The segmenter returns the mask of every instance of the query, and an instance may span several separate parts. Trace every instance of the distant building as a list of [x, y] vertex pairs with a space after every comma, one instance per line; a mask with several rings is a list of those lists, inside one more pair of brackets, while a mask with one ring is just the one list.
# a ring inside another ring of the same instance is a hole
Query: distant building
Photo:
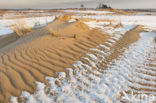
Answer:
[[97, 8], [98, 9], [111, 9], [111, 7], [106, 5], [107, 4], [103, 4], [101, 2]]

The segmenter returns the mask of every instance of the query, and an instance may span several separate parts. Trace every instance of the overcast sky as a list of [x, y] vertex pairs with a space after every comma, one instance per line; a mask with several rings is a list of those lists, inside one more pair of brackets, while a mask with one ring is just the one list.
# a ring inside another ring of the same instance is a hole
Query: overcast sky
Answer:
[[20, 8], [18, 9], [27, 8], [43, 8], [48, 9], [53, 8], [51, 9], [58, 8], [73, 8], [80, 7], [80, 4], [84, 4], [85, 7], [96, 8], [99, 2], [99, 1], [103, 1], [104, 3], [109, 5], [110, 6], [114, 8], [156, 8], [156, 0], [0, 0], [0, 8], [12, 8], [16, 9]]

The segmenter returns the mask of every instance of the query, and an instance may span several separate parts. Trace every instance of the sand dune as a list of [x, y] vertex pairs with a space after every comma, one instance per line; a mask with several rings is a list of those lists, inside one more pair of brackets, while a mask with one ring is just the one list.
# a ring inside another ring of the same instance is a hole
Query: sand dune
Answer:
[[[96, 15], [92, 16], [85, 16], [82, 11], [82, 16], [75, 16], [73, 19], [72, 15], [67, 15], [58, 17], [51, 23], [44, 27], [34, 29], [26, 34], [22, 37], [17, 36], [14, 32], [10, 35], [0, 37], [0, 103], [10, 103], [10, 96], [15, 96], [11, 98], [11, 102], [17, 101], [20, 103], [30, 99], [42, 101], [46, 103], [56, 102], [60, 102], [64, 101], [68, 103], [72, 101], [89, 102], [100, 102], [104, 103], [113, 102], [116, 93], [121, 94], [121, 90], [133, 90], [136, 92], [141, 91], [149, 93], [155, 92], [155, 81], [150, 82], [151, 78], [155, 78], [155, 45], [150, 36], [146, 38], [141, 37], [141, 33], [150, 28], [153, 22], [148, 23], [149, 20], [146, 16], [134, 25], [134, 23], [137, 19], [130, 16], [123, 16], [123, 22], [115, 15], [107, 15], [102, 18], [101, 16], [97, 17]], [[43, 93], [46, 98], [42, 98], [42, 94], [39, 92]], [[136, 77], [136, 83], [133, 82]], [[150, 24], [146, 25], [142, 26], [142, 24]], [[151, 89], [146, 87], [151, 86]], [[151, 17], [153, 21], [154, 17]], [[150, 68], [147, 71], [146, 68]], [[50, 86], [52, 89], [50, 92]]]
[[[140, 34], [143, 30], [142, 26], [137, 26], [124, 34], [117, 34], [110, 37], [104, 42], [93, 48], [90, 48], [85, 54], [85, 55], [73, 64], [72, 63], [72, 67], [67, 68], [68, 73], [60, 72], [57, 78], [49, 77], [45, 77], [48, 81], [49, 85], [37, 82], [37, 90], [33, 95], [25, 91], [21, 93], [23, 94], [18, 99], [22, 100], [22, 98], [27, 99], [27, 102], [34, 103], [38, 101], [49, 103], [54, 102], [63, 102], [67, 103], [72, 102], [78, 102], [82, 103], [87, 102], [87, 103], [91, 102], [96, 102], [109, 103], [119, 101], [117, 102], [122, 102], [119, 98], [120, 94], [122, 90], [134, 90], [137, 92], [143, 91], [147, 88], [146, 84], [150, 85], [151, 83], [144, 79], [142, 73], [146, 70], [143, 68], [139, 68], [142, 72], [135, 72], [137, 64], [140, 67], [144, 61], [146, 57], [146, 52], [150, 52], [153, 46], [153, 41], [150, 40], [150, 36], [148, 39], [144, 38], [144, 39], [140, 38]], [[151, 93], [151, 90], [156, 90], [153, 88], [151, 89], [147, 89], [146, 92]], [[151, 56], [151, 63], [154, 63], [153, 56]], [[151, 73], [145, 78], [150, 79]], [[133, 82], [136, 77], [137, 83]], [[12, 98], [15, 102], [17, 98]], [[136, 53], [137, 57], [134, 57]], [[156, 78], [153, 75], [152, 78]], [[140, 87], [143, 87], [140, 91]], [[145, 45], [145, 49], [143, 45]], [[139, 76], [135, 74], [141, 75]], [[151, 68], [150, 66], [147, 67]], [[135, 78], [132, 77], [135, 76]]]
[[[66, 71], [64, 69], [71, 66], [70, 64], [74, 63], [75, 60], [77, 60], [85, 54], [89, 49], [90, 48], [94, 47], [106, 40], [106, 39], [110, 37], [108, 35], [104, 35], [99, 31], [95, 29], [93, 30], [89, 30], [88, 26], [81, 22], [80, 20], [73, 23], [69, 23], [67, 18], [67, 20], [63, 18], [58, 18], [51, 24], [39, 30], [38, 29], [33, 31], [32, 33], [27, 36], [21, 38], [14, 42], [9, 44], [3, 48], [1, 48], [0, 61], [0, 88], [0, 101], [6, 103], [8, 103], [11, 95], [18, 96], [20, 95], [22, 90], [28, 91], [32, 94], [34, 92], [36, 88], [35, 83], [37, 81], [44, 82], [44, 77], [47, 76], [57, 76], [57, 72], [64, 71]], [[59, 36], [55, 36], [46, 31], [50, 28], [52, 28], [54, 32], [54, 33]]]

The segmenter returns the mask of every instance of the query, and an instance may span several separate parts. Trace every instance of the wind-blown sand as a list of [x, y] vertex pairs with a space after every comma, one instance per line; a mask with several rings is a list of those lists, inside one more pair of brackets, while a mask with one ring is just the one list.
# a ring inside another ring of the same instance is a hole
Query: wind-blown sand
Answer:
[[[30, 34], [27, 36], [21, 38], [14, 42], [10, 43], [4, 43], [7, 44], [4, 48], [2, 44], [1, 47], [0, 62], [0, 88], [0, 102], [4, 103], [8, 103], [9, 101], [10, 96], [14, 95], [15, 96], [19, 96], [23, 90], [28, 91], [32, 94], [34, 92], [36, 88], [35, 83], [37, 81], [44, 82], [45, 75], [46, 76], [57, 76], [57, 72], [64, 71], [65, 67], [70, 67], [70, 64], [74, 63], [74, 61], [80, 59], [88, 49], [94, 47], [103, 42], [110, 36], [106, 35], [102, 35], [102, 33], [96, 29], [90, 30], [88, 26], [81, 22], [81, 20], [77, 21], [73, 23], [69, 23], [65, 18], [59, 18], [54, 21], [54, 22], [43, 28], [35, 30]], [[56, 36], [53, 35], [48, 32], [47, 28], [52, 28], [56, 35]]]

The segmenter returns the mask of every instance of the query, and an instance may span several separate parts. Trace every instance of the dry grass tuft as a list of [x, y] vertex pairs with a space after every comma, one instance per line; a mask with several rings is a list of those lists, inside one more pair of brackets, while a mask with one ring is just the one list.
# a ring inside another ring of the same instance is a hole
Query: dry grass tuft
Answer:
[[71, 15], [63, 15], [65, 16], [57, 17], [56, 16], [56, 20], [60, 20], [67, 21], [73, 18], [72, 17]]
[[22, 20], [17, 20], [15, 25], [14, 23], [10, 28], [20, 37], [24, 35], [24, 34], [28, 32], [32, 32], [32, 30], [28, 23]]
[[108, 21], [109, 24], [103, 26], [108, 27], [113, 27], [113, 21]]
[[115, 24], [114, 28], [118, 28], [123, 27], [123, 25], [121, 21], [116, 25]]

